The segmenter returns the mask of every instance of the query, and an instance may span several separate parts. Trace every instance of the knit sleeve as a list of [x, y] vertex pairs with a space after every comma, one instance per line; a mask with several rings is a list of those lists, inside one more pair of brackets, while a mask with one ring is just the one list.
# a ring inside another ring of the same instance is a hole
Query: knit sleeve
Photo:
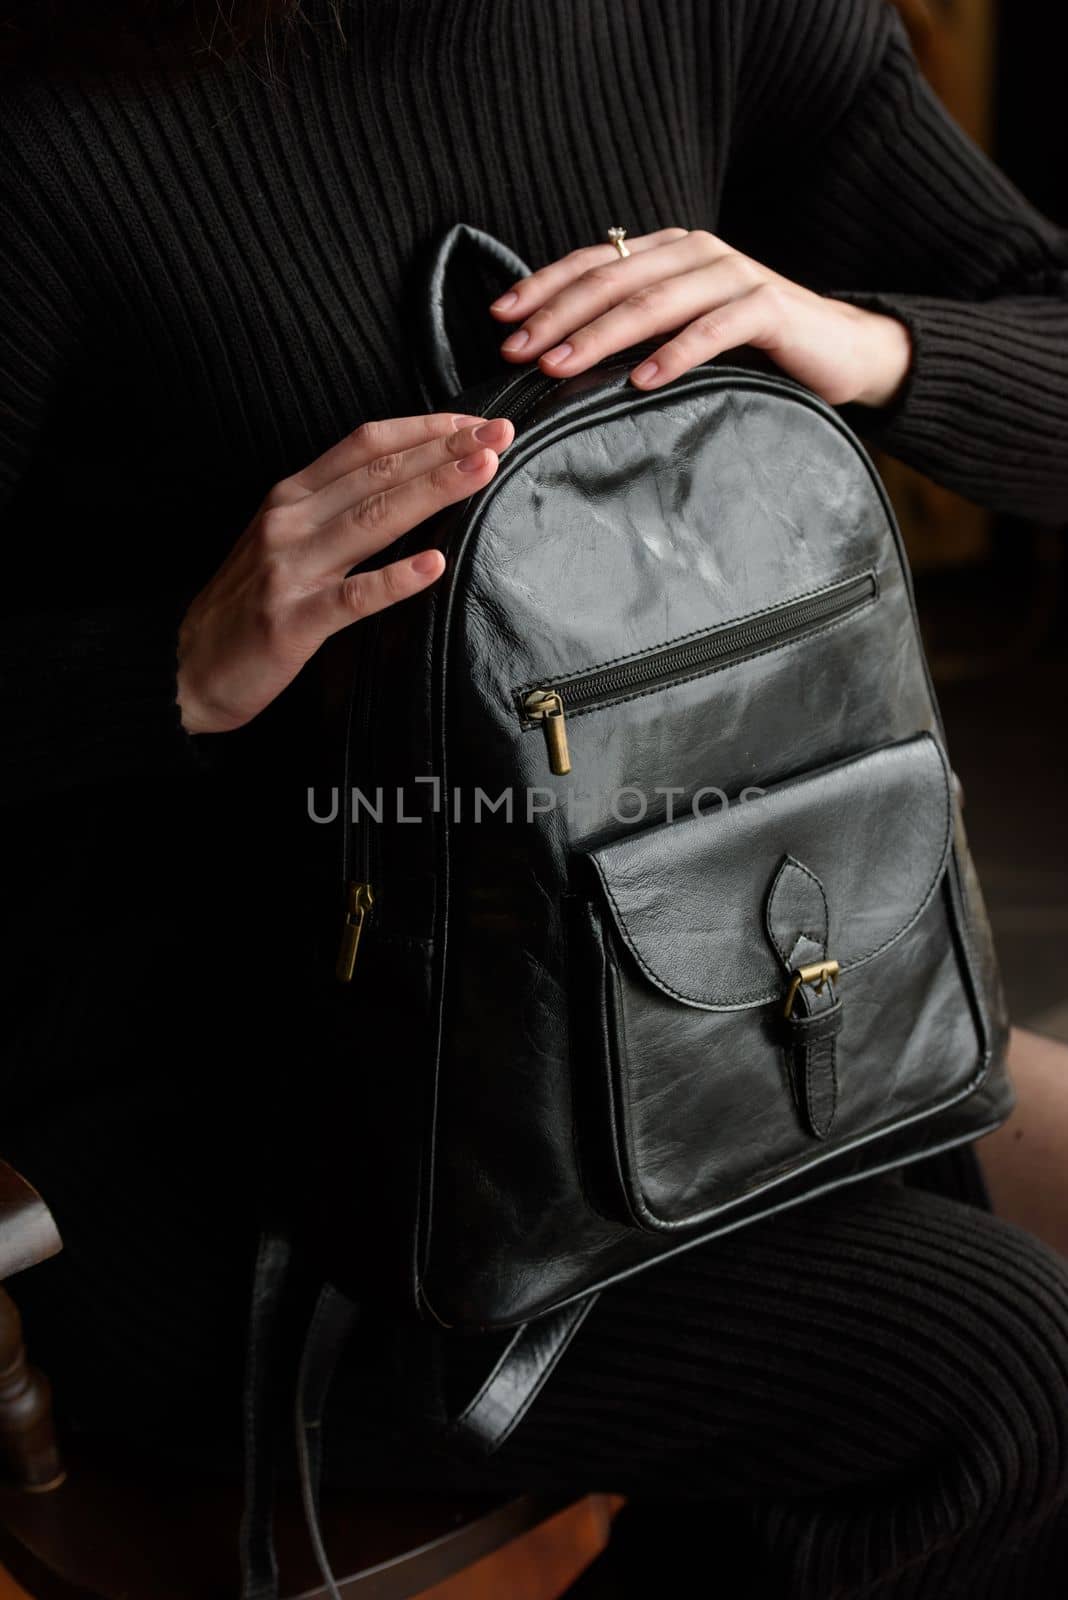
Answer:
[[85, 332], [90, 317], [82, 299], [77, 251], [57, 220], [57, 208], [46, 177], [23, 161], [20, 145], [0, 130], [2, 234], [0, 238], [0, 525], [6, 580], [0, 600], [0, 796], [6, 802], [25, 800], [42, 793], [146, 772], [199, 770], [205, 763], [197, 742], [183, 731], [176, 701], [178, 613], [166, 596], [146, 595], [144, 607], [79, 607], [64, 593], [60, 609], [50, 582], [55, 575], [49, 556], [49, 470], [42, 470], [40, 455], [54, 407], [61, 404], [70, 374], [86, 359]]
[[[1054, 523], [1068, 519], [1068, 237], [1040, 215], [953, 122], [922, 78], [900, 24], [882, 0], [851, 0], [849, 9], [825, 0], [751, 0], [738, 63], [739, 117], [720, 229], [728, 240], [798, 282], [900, 319], [910, 330], [914, 361], [896, 402], [880, 412], [851, 407], [850, 420], [873, 443], [982, 505]], [[798, 46], [771, 59], [767, 34], [774, 16]], [[834, 31], [827, 22], [832, 12], [850, 19]]]

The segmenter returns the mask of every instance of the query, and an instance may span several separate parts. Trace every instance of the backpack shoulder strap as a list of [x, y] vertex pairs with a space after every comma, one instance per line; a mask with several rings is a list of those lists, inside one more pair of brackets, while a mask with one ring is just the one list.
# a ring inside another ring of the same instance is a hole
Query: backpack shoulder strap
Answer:
[[541, 1319], [519, 1326], [477, 1394], [449, 1427], [449, 1436], [482, 1455], [489, 1455], [503, 1444], [527, 1412], [551, 1372], [597, 1300], [596, 1291]]
[[282, 1431], [279, 1414], [278, 1349], [283, 1308], [290, 1277], [292, 1246], [288, 1232], [267, 1230], [260, 1238], [254, 1272], [249, 1316], [244, 1395], [244, 1502], [240, 1534], [240, 1552], [242, 1577], [241, 1600], [275, 1600], [278, 1590], [278, 1574], [273, 1535], [274, 1499], [277, 1458]]
[[324, 1544], [319, 1511], [319, 1499], [323, 1454], [323, 1421], [332, 1381], [339, 1362], [359, 1321], [359, 1309], [354, 1302], [328, 1283], [322, 1289], [307, 1330], [297, 1378], [295, 1432], [300, 1485], [306, 1524], [318, 1567], [331, 1600], [341, 1600]]
[[[240, 1600], [278, 1600], [278, 1577], [273, 1538], [273, 1503], [279, 1431], [272, 1416], [271, 1349], [282, 1285], [289, 1259], [275, 1240], [261, 1244], [254, 1295], [246, 1396], [246, 1500], [241, 1532], [243, 1585]], [[446, 1428], [446, 1437], [479, 1456], [491, 1455], [519, 1424], [598, 1297], [595, 1292], [543, 1318], [519, 1327], [473, 1399]], [[301, 1492], [308, 1531], [328, 1596], [341, 1600], [324, 1543], [318, 1509], [323, 1457], [323, 1423], [333, 1377], [361, 1317], [358, 1304], [329, 1283], [322, 1288], [306, 1332], [298, 1370], [295, 1403], [295, 1430]]]

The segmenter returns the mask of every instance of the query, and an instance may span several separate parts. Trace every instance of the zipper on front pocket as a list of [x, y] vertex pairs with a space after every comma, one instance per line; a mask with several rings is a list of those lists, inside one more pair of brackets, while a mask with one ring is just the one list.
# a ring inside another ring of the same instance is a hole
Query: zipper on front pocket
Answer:
[[571, 769], [566, 726], [567, 717], [643, 694], [660, 691], [743, 660], [766, 649], [787, 645], [867, 604], [878, 594], [875, 574], [870, 572], [844, 580], [818, 593], [783, 604], [750, 619], [716, 628], [622, 661], [572, 677], [517, 691], [517, 707], [523, 728], [540, 727], [545, 735], [550, 772], [565, 776]]
[[566, 776], [571, 770], [570, 756], [567, 738], [565, 713], [562, 697], [557, 690], [537, 689], [524, 696], [523, 707], [526, 718], [541, 725], [545, 734], [550, 770], [555, 776]]

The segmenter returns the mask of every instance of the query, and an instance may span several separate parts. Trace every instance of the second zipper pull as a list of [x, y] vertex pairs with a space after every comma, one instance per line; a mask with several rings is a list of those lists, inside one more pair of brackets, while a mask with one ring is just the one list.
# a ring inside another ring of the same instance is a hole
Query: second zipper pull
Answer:
[[350, 983], [354, 975], [358, 951], [363, 931], [374, 905], [374, 893], [371, 884], [353, 882], [348, 885], [345, 918], [336, 965], [336, 976], [339, 982]]

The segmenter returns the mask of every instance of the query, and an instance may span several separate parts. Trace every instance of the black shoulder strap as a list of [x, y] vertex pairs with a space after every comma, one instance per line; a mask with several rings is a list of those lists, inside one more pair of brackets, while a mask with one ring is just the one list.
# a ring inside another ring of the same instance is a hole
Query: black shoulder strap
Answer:
[[[243, 1583], [241, 1600], [278, 1600], [278, 1579], [273, 1538], [273, 1503], [279, 1429], [274, 1422], [270, 1368], [282, 1287], [277, 1274], [286, 1272], [289, 1262], [265, 1241], [261, 1248], [254, 1294], [246, 1392], [246, 1502], [241, 1534]], [[592, 1294], [544, 1318], [519, 1326], [479, 1391], [446, 1430], [451, 1439], [484, 1457], [500, 1446], [523, 1417], [598, 1297]], [[295, 1428], [302, 1497], [310, 1537], [328, 1596], [341, 1600], [323, 1541], [319, 1515], [319, 1493], [323, 1453], [323, 1420], [334, 1372], [361, 1317], [358, 1304], [328, 1283], [321, 1291], [306, 1333], [297, 1379]]]
[[339, 1361], [359, 1321], [357, 1304], [327, 1283], [321, 1292], [309, 1325], [301, 1357], [297, 1383], [295, 1426], [300, 1484], [306, 1523], [318, 1566], [331, 1600], [341, 1600], [324, 1544], [319, 1513], [319, 1497], [323, 1451], [323, 1420], [332, 1380]]
[[543, 1318], [519, 1327], [477, 1394], [449, 1427], [449, 1435], [484, 1456], [493, 1453], [519, 1424], [598, 1297], [596, 1291]]
[[278, 1575], [273, 1536], [274, 1494], [279, 1444], [282, 1434], [278, 1412], [278, 1349], [282, 1309], [290, 1274], [293, 1247], [287, 1232], [266, 1230], [260, 1239], [254, 1273], [249, 1317], [244, 1398], [244, 1504], [240, 1535], [242, 1600], [274, 1600], [278, 1592]]

